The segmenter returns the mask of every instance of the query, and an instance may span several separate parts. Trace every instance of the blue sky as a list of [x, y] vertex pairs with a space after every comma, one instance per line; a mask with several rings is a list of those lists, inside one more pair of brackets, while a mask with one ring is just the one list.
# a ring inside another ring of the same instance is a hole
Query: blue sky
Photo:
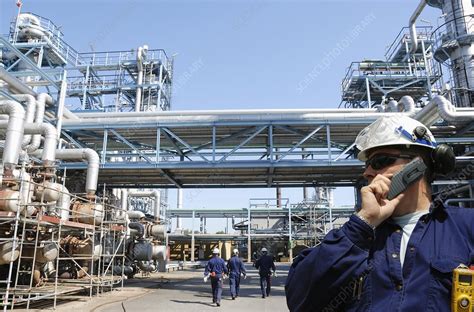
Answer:
[[[408, 20], [419, 1], [399, 0], [395, 1], [381, 0], [275, 1], [178, 1], [127, 0], [103, 1], [81, 0], [55, 1], [23, 0], [23, 9], [50, 19], [57, 25], [61, 26], [67, 42], [79, 52], [118, 50], [129, 50], [147, 43], [150, 48], [164, 48], [169, 55], [177, 53], [175, 64], [175, 82], [178, 86], [173, 97], [172, 109], [176, 110], [193, 109], [297, 108], [322, 108], [337, 107], [340, 102], [340, 84], [347, 68], [352, 61], [367, 59], [384, 59], [385, 50]], [[274, 197], [275, 189], [236, 189], [223, 191], [209, 190], [185, 190], [184, 203], [185, 208], [232, 208], [247, 207], [249, 197]], [[9, 24], [16, 15], [15, 0], [0, 0], [0, 24], [2, 33], [7, 33]], [[352, 189], [337, 190], [336, 204], [349, 204], [353, 202]], [[427, 7], [421, 17], [436, 26], [440, 11]], [[283, 197], [289, 197], [291, 202], [296, 202], [302, 198], [302, 189], [283, 189]], [[175, 206], [176, 191], [170, 191], [170, 206]], [[350, 35], [355, 27], [363, 28], [355, 37]], [[208, 222], [211, 230], [221, 229], [219, 225]], [[317, 74], [308, 80], [317, 67]]]

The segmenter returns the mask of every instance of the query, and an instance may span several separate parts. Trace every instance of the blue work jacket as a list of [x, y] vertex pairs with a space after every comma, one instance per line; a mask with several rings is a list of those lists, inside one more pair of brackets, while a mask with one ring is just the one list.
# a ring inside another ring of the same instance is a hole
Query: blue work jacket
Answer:
[[419, 312], [426, 311], [450, 311], [452, 280], [452, 271], [460, 264], [469, 264], [474, 259], [474, 209], [438, 206], [427, 214], [421, 217], [414, 229], [408, 243], [403, 268], [399, 259], [402, 234], [401, 228], [389, 220], [382, 223], [375, 231], [363, 221], [354, 215], [340, 229], [329, 232], [321, 244], [316, 247], [304, 250], [295, 261], [290, 269], [285, 286], [288, 308], [292, 311], [411, 311]]
[[272, 257], [268, 255], [262, 255], [256, 262], [255, 266], [259, 271], [259, 275], [263, 277], [264, 276], [272, 275], [271, 274], [271, 272], [276, 270], [274, 262]]
[[228, 271], [225, 263], [223, 259], [219, 257], [218, 257], [213, 256], [208, 262], [205, 268], [205, 272], [204, 274], [205, 276], [213, 272], [215, 272], [217, 277], [221, 277], [223, 273], [228, 273]]
[[233, 256], [228, 260], [227, 265], [227, 267], [229, 271], [229, 275], [232, 277], [239, 277], [241, 273], [242, 274], [246, 275], [246, 270], [241, 259], [237, 256]]

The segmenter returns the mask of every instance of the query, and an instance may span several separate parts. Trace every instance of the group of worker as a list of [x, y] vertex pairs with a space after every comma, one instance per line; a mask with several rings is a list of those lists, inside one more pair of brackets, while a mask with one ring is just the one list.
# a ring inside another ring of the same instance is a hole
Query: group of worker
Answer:
[[[220, 252], [218, 248], [213, 249], [213, 255], [206, 265], [204, 275], [204, 283], [210, 278], [212, 290], [213, 302], [220, 307], [223, 287], [223, 282], [226, 277], [229, 277], [230, 292], [233, 301], [239, 296], [241, 276], [246, 280], [247, 274], [244, 264], [239, 257], [238, 249], [234, 249], [232, 257], [226, 263], [220, 256]], [[268, 250], [265, 248], [261, 248], [261, 255], [256, 261], [254, 265], [259, 270], [260, 286], [263, 298], [270, 296], [271, 288], [271, 277], [272, 275], [276, 276], [276, 268], [272, 257], [268, 254]]]

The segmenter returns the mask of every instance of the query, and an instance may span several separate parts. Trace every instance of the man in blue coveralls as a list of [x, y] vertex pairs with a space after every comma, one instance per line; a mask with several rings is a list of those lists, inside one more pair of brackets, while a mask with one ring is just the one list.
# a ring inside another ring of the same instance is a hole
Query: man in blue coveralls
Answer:
[[275, 265], [272, 257], [267, 254], [268, 252], [266, 248], [261, 249], [262, 256], [256, 261], [255, 266], [259, 271], [260, 281], [260, 285], [262, 294], [262, 298], [270, 296], [271, 286], [271, 275], [274, 274], [276, 275], [275, 271], [276, 271]]
[[220, 253], [218, 248], [213, 249], [213, 256], [208, 262], [205, 268], [204, 277], [204, 281], [205, 283], [210, 276], [213, 298], [213, 303], [216, 303], [217, 306], [220, 306], [222, 291], [224, 274], [227, 274], [228, 272], [225, 262], [219, 256]]
[[[430, 183], [436, 173], [446, 174], [454, 168], [455, 158], [451, 149], [445, 145], [437, 145], [433, 136], [426, 126], [408, 117], [397, 116], [380, 118], [360, 132], [355, 142], [360, 152], [357, 157], [366, 163], [364, 175], [369, 184], [361, 189], [361, 209], [349, 218], [342, 228], [329, 232], [320, 245], [303, 251], [294, 262], [290, 270], [285, 287], [288, 307], [292, 311], [450, 311], [450, 304], [452, 285], [452, 272], [460, 263], [468, 265], [474, 259], [474, 209], [447, 207], [439, 200], [432, 202]], [[387, 199], [392, 176], [414, 158], [421, 158], [428, 168], [422, 178], [409, 186], [398, 196], [391, 200]]]
[[232, 257], [227, 261], [227, 266], [229, 273], [229, 279], [230, 289], [231, 295], [233, 300], [238, 297], [239, 293], [240, 285], [241, 273], [246, 278], [246, 270], [242, 261], [239, 257], [238, 249], [234, 249]]

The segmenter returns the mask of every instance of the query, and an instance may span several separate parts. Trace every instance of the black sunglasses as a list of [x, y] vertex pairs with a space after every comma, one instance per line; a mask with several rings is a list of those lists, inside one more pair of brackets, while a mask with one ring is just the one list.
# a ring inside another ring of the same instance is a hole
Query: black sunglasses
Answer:
[[365, 165], [367, 169], [370, 165], [374, 170], [380, 170], [395, 163], [398, 159], [412, 159], [416, 156], [408, 155], [404, 155], [382, 154], [376, 154], [365, 162]]

